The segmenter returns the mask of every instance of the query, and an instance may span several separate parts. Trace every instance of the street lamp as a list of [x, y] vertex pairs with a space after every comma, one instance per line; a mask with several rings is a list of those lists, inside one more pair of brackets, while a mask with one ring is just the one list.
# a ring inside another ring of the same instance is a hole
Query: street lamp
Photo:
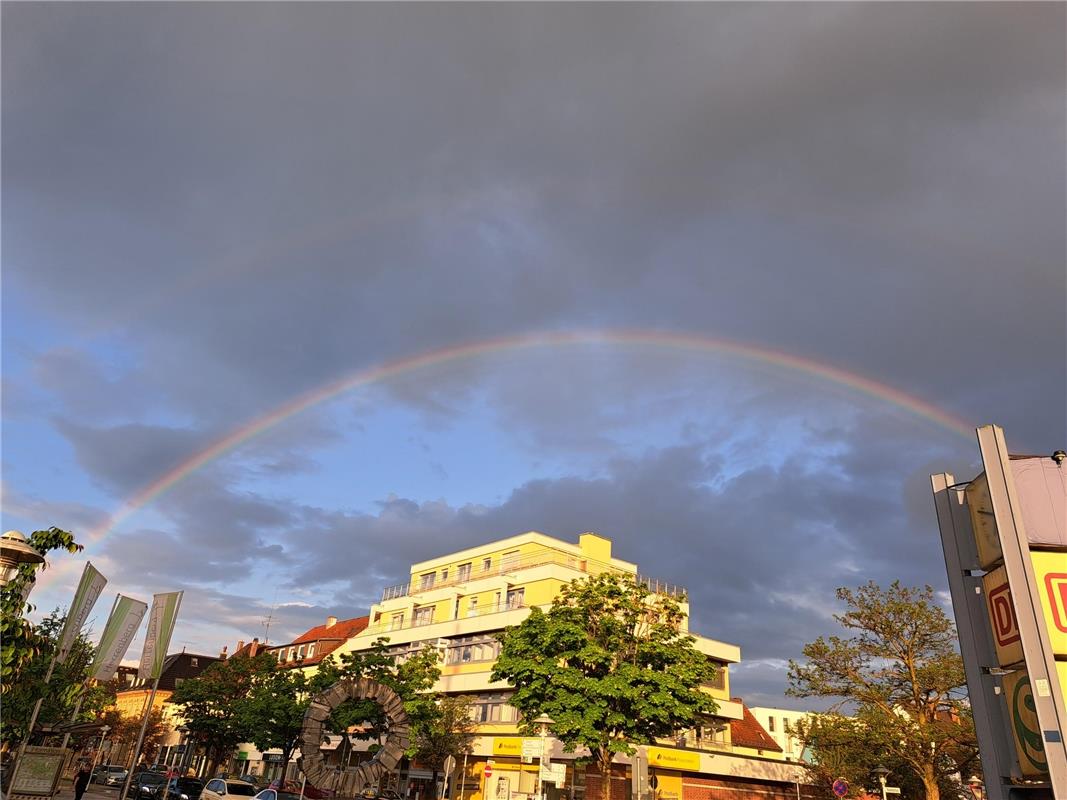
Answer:
[[882, 800], [887, 800], [886, 783], [887, 785], [886, 777], [891, 771], [883, 766], [881, 764], [872, 771], [878, 778], [881, 789]]
[[532, 722], [539, 726], [541, 739], [541, 752], [539, 760], [539, 772], [538, 781], [539, 793], [541, 800], [545, 800], [544, 773], [545, 754], [546, 752], [546, 743], [549, 727], [554, 724], [554, 720], [543, 713]]
[[9, 530], [0, 537], [0, 588], [4, 587], [16, 577], [18, 568], [21, 564], [44, 564], [45, 558], [33, 546], [29, 544], [25, 536], [17, 530]]

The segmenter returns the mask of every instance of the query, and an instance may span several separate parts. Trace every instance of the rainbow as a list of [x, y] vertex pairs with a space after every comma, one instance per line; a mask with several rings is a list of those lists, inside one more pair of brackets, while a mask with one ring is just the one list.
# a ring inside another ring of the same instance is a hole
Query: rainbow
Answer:
[[839, 385], [903, 409], [949, 431], [972, 439], [975, 426], [919, 398], [866, 377], [817, 361], [762, 347], [706, 336], [637, 329], [531, 333], [477, 341], [428, 351], [361, 370], [304, 393], [232, 431], [145, 487], [128, 500], [108, 519], [89, 533], [90, 539], [98, 539], [192, 473], [232, 451], [257, 435], [308, 409], [352, 390], [425, 368], [491, 354], [528, 349], [551, 348], [579, 345], [642, 346], [733, 356], [804, 374]]

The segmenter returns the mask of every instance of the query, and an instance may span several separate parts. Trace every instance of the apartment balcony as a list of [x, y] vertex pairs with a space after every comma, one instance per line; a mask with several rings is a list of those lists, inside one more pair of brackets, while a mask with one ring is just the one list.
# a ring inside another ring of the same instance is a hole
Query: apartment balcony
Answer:
[[[473, 569], [462, 571], [458, 570], [446, 580], [440, 580], [437, 576], [431, 581], [418, 580], [383, 589], [382, 602], [436, 589], [460, 585], [488, 578], [511, 575], [517, 572], [543, 566], [559, 566], [579, 572], [593, 575], [608, 572], [624, 573], [612, 565], [554, 550], [548, 549], [522, 557], [496, 560], [488, 569]], [[637, 574], [632, 576], [636, 582], [654, 593], [670, 596], [677, 599], [683, 599], [688, 595], [684, 587]]]
[[434, 619], [406, 620], [402, 625], [395, 625], [390, 622], [369, 626], [359, 633], [359, 638], [384, 636], [393, 633], [410, 630], [416, 628], [427, 627], [441, 623], [461, 621], [465, 619], [478, 618], [493, 614], [520, 610], [528, 608], [523, 604], [502, 602], [498, 604], [490, 604], [456, 618], [446, 619]]

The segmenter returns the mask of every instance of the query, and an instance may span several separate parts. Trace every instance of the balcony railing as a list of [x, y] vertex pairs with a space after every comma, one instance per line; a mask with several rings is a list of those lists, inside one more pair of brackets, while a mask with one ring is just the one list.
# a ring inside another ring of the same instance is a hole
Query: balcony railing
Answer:
[[[435, 589], [451, 587], [482, 579], [512, 574], [518, 571], [546, 565], [557, 565], [590, 574], [599, 574], [603, 572], [622, 572], [612, 565], [545, 548], [547, 549], [521, 557], [495, 559], [489, 569], [475, 569], [473, 561], [470, 570], [457, 573], [442, 581], [435, 575], [433, 582], [423, 583], [421, 577], [411, 582], [390, 587], [383, 590], [382, 601], [409, 596]], [[683, 598], [687, 593], [684, 587], [639, 575], [635, 575], [634, 580], [654, 593], [666, 595], [676, 598]]]
[[456, 618], [421, 620], [406, 620], [402, 625], [394, 625], [390, 622], [381, 623], [368, 627], [359, 633], [360, 637], [389, 635], [389, 633], [409, 630], [413, 628], [424, 627], [434, 624], [484, 616], [490, 614], [518, 610], [527, 608], [526, 604], [502, 602], [498, 604], [492, 604], [475, 609], [474, 613], [469, 612], [465, 615]]

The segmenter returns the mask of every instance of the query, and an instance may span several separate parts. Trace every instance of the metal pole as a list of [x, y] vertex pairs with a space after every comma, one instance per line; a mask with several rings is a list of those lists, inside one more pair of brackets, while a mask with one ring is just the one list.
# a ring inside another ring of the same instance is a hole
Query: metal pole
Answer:
[[463, 764], [462, 781], [460, 788], [460, 796], [459, 800], [464, 800], [464, 793], [466, 784], [467, 764], [467, 757], [468, 753], [464, 752]]
[[887, 781], [885, 775], [879, 776], [882, 800], [887, 800], [887, 794], [886, 789]]
[[154, 701], [157, 691], [160, 678], [157, 676], [154, 681], [152, 690], [149, 696], [146, 709], [144, 713], [140, 730], [133, 753], [133, 757], [130, 768], [127, 773], [122, 789], [119, 794], [117, 800], [126, 800], [127, 795], [132, 780], [133, 770], [141, 754], [141, 749], [143, 742], [149, 717], [152, 711]]
[[[81, 708], [84, 698], [85, 691], [87, 687], [84, 683], [82, 692], [79, 696], [71, 716], [70, 721], [71, 723], [75, 723]], [[61, 746], [61, 749], [66, 749], [70, 738], [70, 734], [68, 730], [64, 735]]]
[[545, 800], [545, 794], [543, 768], [545, 758], [545, 754], [547, 734], [547, 725], [542, 723], [541, 730], [541, 751], [539, 759], [538, 782], [539, 796], [541, 800]]

